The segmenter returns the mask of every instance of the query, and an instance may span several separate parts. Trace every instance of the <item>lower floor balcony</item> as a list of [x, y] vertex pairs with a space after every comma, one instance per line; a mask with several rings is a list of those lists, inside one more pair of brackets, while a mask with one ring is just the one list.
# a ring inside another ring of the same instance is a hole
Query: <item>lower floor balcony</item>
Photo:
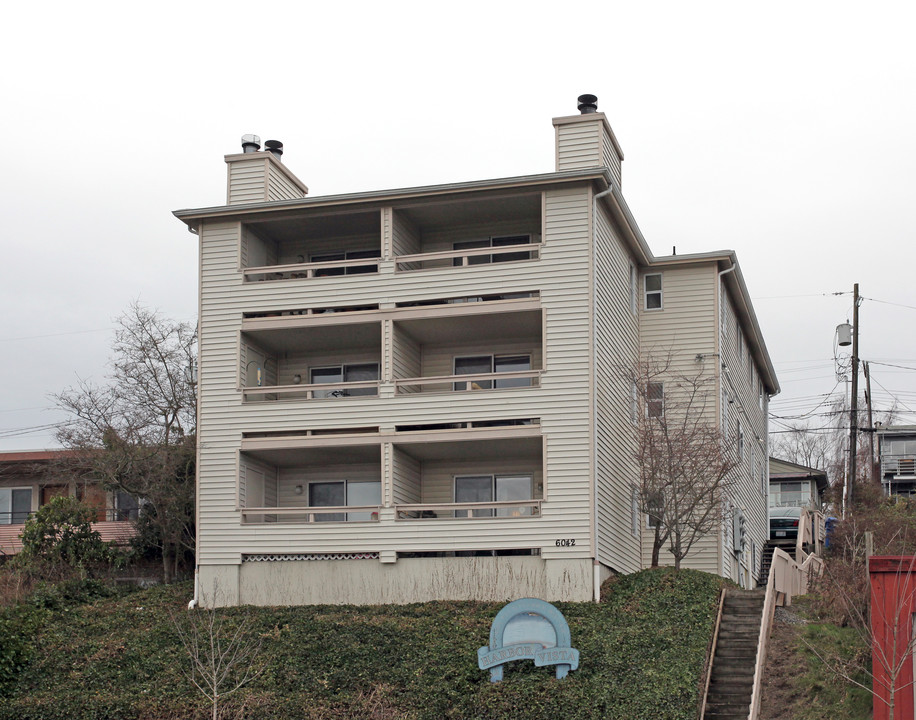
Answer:
[[244, 523], [382, 523], [403, 521], [529, 518], [539, 515], [544, 495], [543, 439], [537, 426], [504, 427], [403, 433], [396, 441], [381, 437], [340, 439], [332, 436], [316, 438], [297, 447], [270, 446], [272, 442], [256, 441], [244, 443], [239, 466], [238, 505]]

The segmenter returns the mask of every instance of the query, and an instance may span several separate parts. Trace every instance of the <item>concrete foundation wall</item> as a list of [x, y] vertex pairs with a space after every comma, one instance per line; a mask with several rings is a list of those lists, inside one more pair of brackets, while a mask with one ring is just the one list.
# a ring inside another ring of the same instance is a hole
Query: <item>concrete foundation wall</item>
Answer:
[[530, 597], [553, 601], [588, 601], [592, 599], [592, 563], [591, 559], [547, 560], [537, 557], [501, 557], [437, 558], [402, 559], [392, 565], [374, 560], [336, 560], [249, 562], [238, 565], [204, 566], [200, 568], [201, 604], [205, 606], [248, 605], [267, 606], [321, 604], [401, 604], [441, 600], [468, 600], [501, 602]]

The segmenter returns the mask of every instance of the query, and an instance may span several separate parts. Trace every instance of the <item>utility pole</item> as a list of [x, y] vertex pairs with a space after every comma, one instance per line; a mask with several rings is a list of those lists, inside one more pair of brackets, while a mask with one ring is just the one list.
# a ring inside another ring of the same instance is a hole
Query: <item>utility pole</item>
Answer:
[[859, 360], [858, 351], [859, 326], [858, 321], [859, 295], [859, 283], [854, 283], [853, 329], [852, 360], [851, 395], [850, 424], [850, 446], [849, 469], [847, 493], [847, 503], [851, 507], [853, 499], [856, 470], [857, 438], [857, 424], [858, 364]]
[[874, 483], [878, 483], [878, 467], [875, 461], [875, 429], [873, 421], [873, 408], [870, 378], [869, 365], [867, 361], [863, 361], [863, 370], [866, 382], [866, 397], [868, 417], [869, 449], [870, 477]]

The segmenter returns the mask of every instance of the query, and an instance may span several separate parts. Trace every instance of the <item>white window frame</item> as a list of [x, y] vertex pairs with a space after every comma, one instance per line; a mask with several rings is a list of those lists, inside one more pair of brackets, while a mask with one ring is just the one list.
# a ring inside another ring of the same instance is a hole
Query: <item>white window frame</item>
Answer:
[[[663, 273], [650, 273], [643, 276], [644, 304], [645, 311], [659, 311], [664, 308], [663, 297]], [[659, 281], [659, 286], [657, 290], [649, 290], [648, 285], [648, 279], [657, 277]], [[649, 300], [650, 296], [658, 298], [658, 307], [649, 307]]]
[[[343, 507], [350, 506], [349, 489], [349, 484], [362, 484], [375, 483], [379, 485], [379, 494], [381, 500], [381, 480], [342, 479], [338, 480], [322, 479], [316, 479], [307, 481], [306, 493], [307, 509], [320, 509], [324, 507], [337, 507], [331, 506], [312, 505], [311, 489], [313, 485], [320, 484], [325, 484], [329, 485], [342, 484], [344, 487], [344, 500]], [[326, 515], [316, 514], [314, 518], [316, 522], [347, 522], [356, 521], [362, 518], [355, 518], [351, 519], [349, 515], [361, 515], [365, 513], [346, 513], [342, 512], [343, 518], [338, 518], [331, 515]]]
[[[459, 241], [453, 242], [453, 251], [458, 252], [462, 250], [485, 248], [523, 246], [533, 244], [533, 237], [529, 232], [509, 235], [493, 236], [483, 239]], [[467, 265], [488, 264], [526, 260], [532, 259], [530, 250], [519, 250], [517, 254], [524, 253], [527, 257], [512, 257], [515, 253], [510, 253], [491, 255], [479, 255], [467, 257]], [[519, 242], [500, 244], [495, 244], [499, 241], [520, 239], [525, 238], [524, 242]], [[453, 266], [464, 266], [464, 258], [454, 258]]]
[[738, 456], [740, 460], [744, 460], [745, 456], [744, 429], [742, 424], [740, 418], [736, 418], [736, 435]]
[[[376, 381], [380, 380], [380, 363], [371, 362], [362, 362], [342, 363], [334, 365], [321, 365], [308, 368], [308, 373], [310, 384], [316, 384], [314, 381], [314, 372], [317, 371], [339, 369], [340, 384], [357, 381], [348, 381], [346, 378], [346, 372], [348, 368], [360, 366], [374, 366], [376, 370]], [[373, 393], [359, 392], [363, 390], [371, 390], [371, 388], [357, 388], [352, 391], [341, 389], [328, 391], [314, 390], [314, 397], [319, 398], [350, 396], [350, 393], [355, 391], [358, 395], [377, 395], [377, 390]], [[329, 394], [320, 396], [316, 393], [326, 392]], [[339, 384], [337, 383], [326, 383], [329, 384]]]
[[[518, 353], [510, 353], [490, 354], [484, 353], [469, 355], [461, 355], [453, 356], [452, 363], [452, 372], [453, 376], [459, 376], [457, 369], [457, 361], [461, 360], [490, 358], [490, 369], [488, 373], [498, 373], [502, 371], [496, 369], [497, 360], [506, 358], [523, 357], [527, 358], [529, 372], [532, 367], [532, 353], [520, 352]], [[491, 383], [490, 387], [479, 387], [474, 389], [486, 390], [499, 389], [505, 389], [513, 387], [532, 387], [532, 378], [510, 378], [506, 380], [522, 380], [527, 381], [527, 386], [522, 384], [498, 387], [499, 379], [494, 379], [483, 381]], [[453, 384], [453, 390], [459, 392], [467, 390], [467, 381], [455, 381]], [[466, 387], [457, 387], [461, 385]]]
[[[457, 504], [458, 485], [460, 480], [468, 478], [479, 478], [490, 477], [490, 499], [483, 502], [496, 502], [498, 484], [500, 479], [515, 478], [523, 478], [528, 480], [528, 500], [534, 499], [534, 477], [532, 473], [523, 472], [515, 473], [508, 472], [494, 473], [480, 472], [482, 473], [466, 473], [454, 475], [452, 481], [452, 500]], [[510, 517], [509, 512], [511, 508], [496, 508], [494, 509], [464, 510], [455, 510], [455, 517], [469, 517], [468, 513], [473, 513], [470, 517]], [[519, 516], [530, 516], [532, 512], [532, 507], [522, 507], [519, 512]]]
[[721, 422], [723, 437], [727, 440], [730, 434], [729, 431], [729, 398], [727, 389], [723, 386], [721, 401], [722, 406], [721, 415]]
[[639, 421], [639, 395], [638, 386], [635, 379], [631, 381], [631, 421], [633, 425], [638, 425]]

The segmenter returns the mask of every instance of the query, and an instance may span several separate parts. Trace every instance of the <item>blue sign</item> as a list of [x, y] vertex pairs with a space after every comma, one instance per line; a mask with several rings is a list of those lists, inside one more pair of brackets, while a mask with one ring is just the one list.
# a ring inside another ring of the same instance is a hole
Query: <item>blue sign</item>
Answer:
[[568, 624], [562, 614], [551, 604], [539, 599], [525, 598], [508, 603], [496, 616], [491, 627], [489, 645], [478, 649], [478, 664], [481, 670], [489, 670], [491, 683], [503, 680], [503, 663], [521, 659], [533, 660], [536, 666], [556, 665], [556, 679], [562, 679], [571, 670], [578, 669], [579, 651], [571, 647], [571, 638]]

